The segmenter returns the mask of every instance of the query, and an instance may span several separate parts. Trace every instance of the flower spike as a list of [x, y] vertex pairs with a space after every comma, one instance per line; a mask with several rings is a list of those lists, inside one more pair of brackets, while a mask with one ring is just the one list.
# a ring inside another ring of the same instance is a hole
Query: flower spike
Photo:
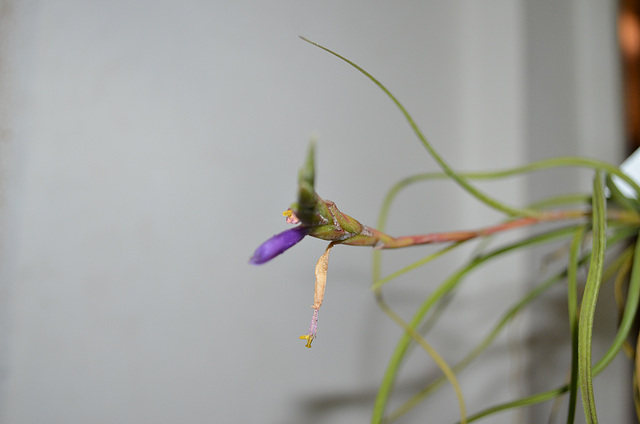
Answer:
[[315, 191], [314, 148], [314, 143], [311, 143], [304, 165], [299, 171], [298, 180], [298, 201], [283, 213], [288, 224], [300, 224], [295, 228], [281, 233], [264, 242], [255, 252], [249, 262], [256, 265], [263, 264], [274, 258], [302, 240], [307, 235], [335, 243], [374, 246], [378, 245], [382, 239], [391, 240], [391, 238], [359, 223], [357, 220], [339, 211], [334, 202], [322, 199]]
[[[314, 297], [313, 314], [308, 334], [299, 337], [307, 341], [306, 346], [310, 348], [317, 332], [318, 311], [322, 303], [326, 282], [329, 252], [334, 245], [341, 244], [355, 246], [369, 246], [379, 249], [391, 249], [435, 243], [456, 243], [475, 238], [486, 236], [511, 229], [519, 228], [545, 221], [554, 221], [576, 219], [582, 219], [589, 215], [588, 211], [581, 210], [567, 211], [539, 211], [535, 217], [525, 216], [513, 219], [494, 226], [472, 231], [459, 231], [406, 236], [395, 238], [362, 224], [357, 220], [341, 212], [331, 200], [323, 200], [315, 191], [315, 170], [314, 166], [315, 144], [311, 142], [305, 162], [298, 175], [298, 186], [297, 201], [283, 214], [288, 224], [298, 224], [298, 226], [275, 235], [258, 247], [249, 262], [256, 265], [264, 264], [299, 243], [306, 235], [331, 242], [316, 265], [316, 281]], [[611, 216], [617, 212], [612, 211], [607, 215]], [[637, 215], [632, 218], [638, 221]]]

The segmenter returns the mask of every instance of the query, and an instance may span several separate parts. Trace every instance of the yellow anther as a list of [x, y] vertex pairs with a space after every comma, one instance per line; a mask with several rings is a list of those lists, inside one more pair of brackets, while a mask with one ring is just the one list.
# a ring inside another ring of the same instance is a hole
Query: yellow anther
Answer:
[[288, 209], [282, 213], [286, 218], [286, 222], [290, 224], [298, 224], [300, 221], [293, 211], [290, 209]]
[[306, 346], [307, 348], [311, 348], [311, 344], [314, 339], [315, 338], [311, 335], [306, 334], [308, 335], [299, 336], [300, 339], [306, 339], [307, 341]]

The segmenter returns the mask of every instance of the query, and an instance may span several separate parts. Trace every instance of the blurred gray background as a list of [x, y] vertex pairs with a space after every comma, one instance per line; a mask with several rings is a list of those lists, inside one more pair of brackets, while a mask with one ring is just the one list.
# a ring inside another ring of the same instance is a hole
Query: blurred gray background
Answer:
[[[2, 222], [0, 260], [0, 423], [366, 423], [388, 359], [401, 332], [378, 309], [371, 294], [371, 249], [339, 247], [332, 252], [325, 304], [320, 311], [319, 336], [310, 351], [298, 337], [307, 331], [313, 297], [313, 269], [326, 244], [312, 238], [260, 268], [246, 264], [254, 249], [268, 237], [286, 228], [281, 212], [294, 200], [297, 174], [311, 136], [317, 134], [317, 192], [363, 222], [374, 225], [384, 193], [399, 178], [437, 168], [392, 103], [372, 83], [342, 62], [297, 38], [302, 34], [351, 58], [384, 82], [412, 113], [438, 151], [458, 170], [483, 170], [508, 167], [555, 155], [587, 155], [618, 163], [622, 157], [619, 74], [613, 1], [454, 0], [450, 1], [146, 1], [0, 1], [0, 78]], [[458, 360], [537, 277], [539, 260], [525, 253], [483, 269], [467, 281], [429, 341], [452, 361]], [[545, 306], [519, 320], [477, 364], [460, 375], [470, 413], [490, 404], [555, 387], [564, 381], [566, 367], [553, 368], [554, 355], [531, 358], [517, 342], [549, 326]], [[388, 229], [394, 235], [472, 228], [497, 222], [499, 217], [449, 182], [416, 185], [402, 194], [393, 208]], [[589, 189], [592, 174], [572, 171], [479, 185], [512, 205], [522, 205], [546, 195]], [[472, 252], [468, 248], [397, 280], [386, 290], [389, 301], [407, 320], [425, 296]], [[423, 352], [414, 350], [402, 371], [391, 410], [439, 373]], [[447, 388], [399, 422], [455, 422], [459, 417], [452, 389]], [[598, 394], [615, 399], [626, 393], [623, 364], [608, 372]], [[433, 251], [417, 248], [385, 255], [385, 274]], [[549, 403], [523, 415], [507, 413], [488, 419], [492, 423], [547, 420]], [[628, 411], [618, 406], [602, 412], [607, 422], [621, 422]], [[549, 363], [549, 368], [530, 369], [533, 360]]]

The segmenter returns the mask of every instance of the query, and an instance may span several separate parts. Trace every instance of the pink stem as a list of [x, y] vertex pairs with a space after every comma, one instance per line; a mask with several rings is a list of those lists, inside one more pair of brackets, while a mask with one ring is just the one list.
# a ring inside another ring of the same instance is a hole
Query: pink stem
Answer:
[[373, 230], [380, 235], [380, 243], [375, 247], [381, 249], [389, 249], [420, 245], [435, 243], [452, 242], [458, 242], [468, 240], [474, 238], [488, 236], [500, 232], [532, 225], [541, 222], [555, 221], [559, 220], [580, 218], [590, 215], [589, 211], [552, 211], [550, 212], [542, 212], [538, 217], [522, 217], [493, 226], [483, 228], [479, 230], [471, 231], [458, 231], [426, 234], [420, 235], [404, 236], [396, 238], [391, 237]]

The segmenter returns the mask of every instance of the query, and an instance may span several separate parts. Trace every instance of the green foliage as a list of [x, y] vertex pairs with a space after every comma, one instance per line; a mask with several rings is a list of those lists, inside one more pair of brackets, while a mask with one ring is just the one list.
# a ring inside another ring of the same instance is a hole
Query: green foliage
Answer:
[[[406, 109], [390, 91], [369, 73], [348, 59], [318, 44], [304, 40], [337, 57], [359, 71], [383, 91], [398, 108], [428, 153], [442, 169], [442, 173], [420, 174], [406, 178], [393, 186], [384, 199], [377, 227], [378, 231], [385, 231], [391, 205], [401, 191], [416, 183], [447, 178], [453, 181], [483, 204], [503, 213], [506, 219], [523, 218], [535, 219], [545, 212], [559, 207], [578, 206], [588, 218], [567, 219], [567, 225], [528, 236], [520, 240], [479, 253], [445, 279], [421, 304], [408, 322], [397, 315], [384, 300], [383, 288], [399, 276], [411, 272], [456, 249], [466, 241], [452, 242], [436, 252], [386, 276], [381, 276], [381, 250], [373, 252], [373, 278], [372, 289], [382, 310], [404, 330], [387, 365], [373, 409], [372, 423], [392, 422], [419, 404], [425, 401], [448, 381], [454, 388], [459, 401], [461, 422], [472, 422], [484, 417], [542, 402], [553, 401], [567, 395], [569, 407], [566, 422], [574, 423], [579, 392], [587, 423], [598, 423], [592, 379], [605, 369], [624, 348], [634, 364], [640, 363], [636, 349], [637, 330], [632, 332], [640, 298], [640, 241], [636, 242], [640, 225], [640, 201], [623, 196], [611, 177], [616, 175], [631, 186], [636, 193], [640, 193], [638, 184], [612, 165], [598, 160], [575, 157], [554, 158], [507, 170], [478, 173], [459, 173], [453, 170], [431, 145]], [[472, 364], [474, 360], [494, 342], [496, 338], [517, 315], [549, 289], [566, 281], [571, 352], [567, 384], [534, 395], [487, 407], [470, 415], [466, 414], [465, 403], [455, 375]], [[426, 341], [427, 333], [419, 331], [430, 316], [430, 324], [437, 323], [437, 316], [432, 313], [466, 278], [481, 266], [498, 258], [559, 240], [571, 241], [566, 266], [563, 271], [534, 287], [499, 317], [493, 329], [456, 364], [450, 365]], [[526, 173], [543, 171], [547, 169], [579, 167], [594, 170], [593, 192], [585, 194], [567, 194], [524, 207], [509, 205], [483, 192], [472, 184], [472, 180], [496, 180]], [[421, 347], [443, 372], [443, 376], [428, 383], [395, 411], [387, 412], [387, 405], [408, 350], [413, 344]], [[607, 279], [616, 274], [620, 306], [619, 317], [610, 317], [617, 325], [617, 332], [605, 354], [594, 365], [592, 357], [592, 335], [597, 301]], [[607, 260], [607, 252], [616, 245], [629, 245], [616, 257]], [[588, 271], [583, 289], [578, 275], [580, 267], [587, 267]], [[582, 254], [584, 242], [590, 236], [591, 248]], [[633, 397], [640, 406], [636, 389]], [[301, 180], [310, 177], [301, 173]], [[609, 195], [605, 194], [605, 181]], [[634, 375], [640, 374], [636, 368]]]

